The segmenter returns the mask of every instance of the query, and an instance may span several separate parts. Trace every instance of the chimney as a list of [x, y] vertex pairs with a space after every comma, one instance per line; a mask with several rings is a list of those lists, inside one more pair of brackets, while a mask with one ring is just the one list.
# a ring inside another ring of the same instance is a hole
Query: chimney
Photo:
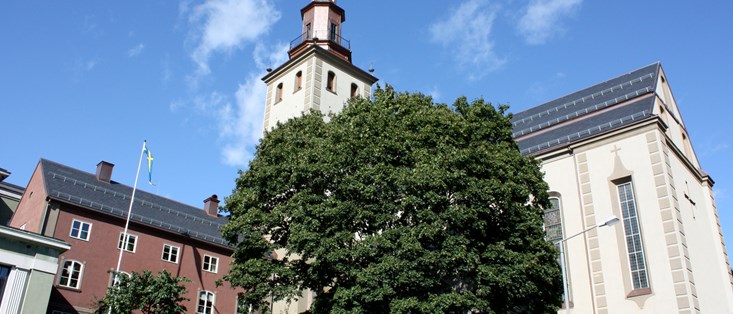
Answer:
[[208, 216], [218, 217], [218, 206], [220, 202], [218, 198], [215, 194], [210, 197], [204, 200], [204, 210]]
[[104, 161], [102, 161], [97, 164], [96, 177], [97, 180], [102, 182], [109, 183], [111, 182], [111, 178], [114, 165], [114, 164]]

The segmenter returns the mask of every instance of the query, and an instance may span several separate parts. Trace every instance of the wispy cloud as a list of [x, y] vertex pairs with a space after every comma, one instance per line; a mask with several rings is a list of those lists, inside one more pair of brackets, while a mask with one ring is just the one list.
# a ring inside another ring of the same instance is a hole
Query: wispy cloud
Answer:
[[89, 60], [84, 63], [84, 67], [86, 71], [90, 71], [94, 69], [98, 63], [99, 62], [95, 59], [91, 59], [93, 60]]
[[491, 4], [488, 0], [466, 0], [453, 10], [448, 18], [435, 23], [430, 26], [431, 40], [442, 45], [453, 52], [455, 60], [461, 68], [470, 70], [469, 78], [478, 79], [502, 66], [506, 60], [498, 56], [494, 50], [494, 46], [491, 36], [492, 29], [499, 7]]
[[521, 34], [529, 44], [543, 44], [555, 36], [562, 33], [564, 30], [561, 24], [561, 19], [574, 13], [580, 6], [583, 0], [532, 0], [525, 9], [518, 23], [518, 29]]
[[188, 19], [193, 28], [191, 35], [196, 44], [191, 56], [197, 67], [197, 76], [207, 75], [210, 73], [209, 62], [210, 55], [215, 52], [230, 52], [237, 49], [241, 49], [245, 44], [257, 41], [262, 35], [267, 33], [272, 25], [279, 20], [281, 14], [273, 6], [272, 1], [266, 0], [209, 0], [192, 8], [188, 8], [188, 3], [181, 5], [181, 12], [190, 14]]
[[135, 57], [141, 54], [145, 47], [145, 45], [141, 43], [139, 43], [139, 44], [128, 50], [128, 56], [131, 57]]

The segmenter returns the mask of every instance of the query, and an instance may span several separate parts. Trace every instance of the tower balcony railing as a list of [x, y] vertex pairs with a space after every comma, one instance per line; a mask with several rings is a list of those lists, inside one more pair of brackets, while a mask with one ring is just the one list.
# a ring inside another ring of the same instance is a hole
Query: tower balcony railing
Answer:
[[340, 46], [350, 51], [350, 41], [344, 38], [339, 35], [332, 32], [326, 31], [316, 31], [306, 32], [298, 36], [290, 42], [290, 50], [305, 42], [312, 41], [316, 41], [327, 40]]

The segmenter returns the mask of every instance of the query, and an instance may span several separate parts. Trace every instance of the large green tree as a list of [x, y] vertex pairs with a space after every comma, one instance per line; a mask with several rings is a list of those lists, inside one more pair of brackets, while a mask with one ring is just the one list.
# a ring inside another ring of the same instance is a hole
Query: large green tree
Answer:
[[233, 267], [225, 279], [246, 290], [245, 301], [266, 310], [267, 300], [288, 300], [305, 288], [316, 292], [312, 313], [554, 313], [561, 302], [562, 286], [556, 249], [543, 239], [542, 208], [548, 205], [547, 193], [537, 161], [521, 156], [513, 137], [508, 106], [495, 107], [481, 100], [470, 102], [461, 97], [451, 106], [433, 103], [431, 98], [420, 94], [398, 93], [388, 87], [375, 90], [374, 99], [353, 98], [341, 113], [326, 118], [315, 112], [279, 125], [264, 136], [247, 171], [241, 172], [232, 195], [227, 199], [226, 209], [231, 212], [230, 222], [222, 229], [225, 237], [236, 245]]
[[191, 281], [185, 277], [174, 277], [165, 270], [154, 276], [149, 270], [142, 273], [133, 272], [129, 275], [117, 273], [118, 282], [108, 289], [107, 293], [103, 299], [99, 301], [97, 313], [102, 314], [112, 313], [119, 314], [127, 314], [137, 310], [145, 314], [177, 314], [186, 312], [186, 307], [180, 303], [189, 299], [181, 296], [188, 292], [182, 283]]

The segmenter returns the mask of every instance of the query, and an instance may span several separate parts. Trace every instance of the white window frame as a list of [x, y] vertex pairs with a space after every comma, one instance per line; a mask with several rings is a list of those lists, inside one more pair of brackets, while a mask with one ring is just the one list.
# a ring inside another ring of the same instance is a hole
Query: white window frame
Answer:
[[[118, 239], [118, 244], [117, 248], [118, 250], [123, 246], [123, 242], [124, 242], [124, 251], [132, 253], [135, 253], [138, 241], [138, 236], [133, 234], [127, 233], [127, 237], [126, 241], [123, 241], [124, 234], [124, 232], [120, 232], [120, 236]], [[134, 239], [133, 241], [132, 250], [129, 250], [128, 248], [130, 241], [130, 239]]]
[[[213, 314], [215, 311], [215, 302], [216, 296], [214, 292], [204, 290], [200, 290], [198, 294], [197, 307], [196, 314]], [[202, 301], [204, 302], [202, 310]], [[208, 303], [210, 303], [210, 308]]]
[[[218, 273], [218, 266], [219, 258], [214, 256], [208, 255], [204, 255], [202, 262], [202, 270], [209, 272], [216, 273]], [[208, 263], [207, 261], [208, 258]]]
[[[59, 275], [58, 285], [62, 287], [80, 290], [83, 276], [84, 268], [84, 264], [76, 260], [64, 260]], [[74, 265], [79, 265], [78, 276], [76, 279], [77, 284], [75, 286], [70, 284], [72, 280], [74, 273]], [[69, 274], [65, 281], [67, 282], [63, 284], [64, 278], [64, 272], [69, 270], [67, 269], [71, 268], [71, 271], [69, 271]], [[67, 268], [67, 263], [70, 263]]]
[[[89, 241], [89, 240], [91, 236], [92, 228], [93, 224], [91, 223], [76, 219], [73, 219], [71, 225], [69, 233], [69, 237], [85, 241]], [[82, 237], [82, 233], [84, 224], [88, 226], [86, 238]], [[75, 223], [79, 223], [79, 229], [75, 228]], [[74, 230], [77, 230], [77, 236], [74, 236]]]
[[[180, 247], [173, 245], [169, 244], [165, 244], [164, 243], [162, 252], [161, 257], [162, 260], [168, 262], [175, 263], [177, 264], [179, 260], [180, 248]], [[173, 250], [175, 250], [175, 258], [172, 260], [171, 258]], [[166, 249], [169, 249], [168, 255], [168, 259], [165, 258], [166, 253]]]

